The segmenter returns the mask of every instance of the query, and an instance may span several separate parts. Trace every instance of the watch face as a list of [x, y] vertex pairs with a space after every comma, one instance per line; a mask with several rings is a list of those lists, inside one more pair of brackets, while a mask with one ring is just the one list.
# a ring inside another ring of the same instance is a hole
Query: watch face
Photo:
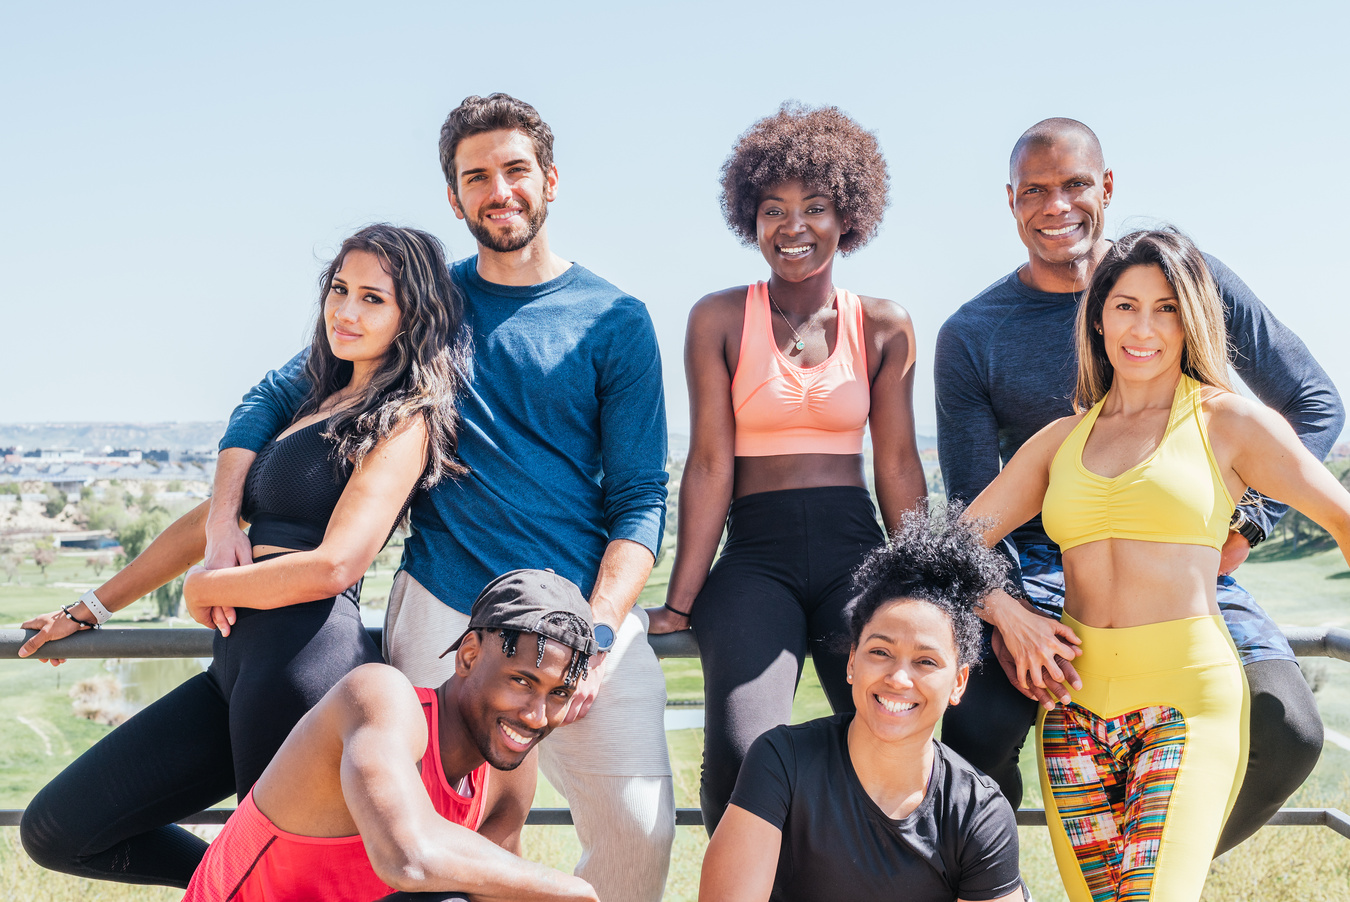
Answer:
[[605, 652], [610, 650], [614, 644], [615, 636], [614, 632], [611, 627], [605, 624], [597, 624], [594, 628], [594, 635], [600, 651]]

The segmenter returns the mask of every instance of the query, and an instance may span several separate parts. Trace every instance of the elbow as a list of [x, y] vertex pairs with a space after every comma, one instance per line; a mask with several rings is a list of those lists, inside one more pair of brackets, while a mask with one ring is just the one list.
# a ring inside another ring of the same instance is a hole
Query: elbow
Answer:
[[433, 872], [429, 859], [430, 850], [417, 847], [395, 847], [383, 849], [378, 852], [368, 847], [367, 851], [373, 870], [380, 880], [398, 892], [419, 892], [428, 888], [428, 875]]
[[315, 591], [319, 593], [319, 597], [337, 596], [355, 584], [363, 577], [369, 565], [345, 555], [322, 557], [318, 570]]

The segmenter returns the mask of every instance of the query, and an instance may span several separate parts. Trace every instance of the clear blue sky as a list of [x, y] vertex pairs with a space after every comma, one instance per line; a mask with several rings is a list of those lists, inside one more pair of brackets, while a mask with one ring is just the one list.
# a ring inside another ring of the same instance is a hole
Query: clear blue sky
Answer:
[[303, 345], [314, 312], [316, 272], [345, 234], [379, 219], [432, 230], [460, 257], [474, 246], [446, 203], [435, 143], [443, 115], [467, 94], [506, 90], [535, 104], [555, 129], [562, 185], [549, 220], [554, 248], [647, 302], [661, 338], [672, 429], [688, 431], [681, 351], [686, 311], [702, 293], [764, 277], [767, 264], [729, 235], [718, 212], [717, 171], [738, 133], [786, 99], [839, 105], [878, 134], [891, 167], [892, 203], [878, 239], [836, 269], [840, 285], [900, 301], [912, 313], [921, 343], [915, 414], [921, 432], [933, 432], [931, 344], [946, 315], [1025, 258], [1004, 199], [1007, 152], [1023, 128], [1048, 115], [1079, 117], [1099, 133], [1117, 180], [1108, 233], [1161, 218], [1178, 224], [1235, 270], [1309, 345], [1343, 391], [1350, 393], [1350, 312], [1341, 264], [1346, 255], [1350, 64], [1343, 44], [1350, 20], [1345, 3], [923, 4], [680, 3], [671, 5], [555, 3], [199, 4], [7, 4], [0, 14], [0, 245], [4, 284], [0, 421], [223, 419], [244, 389]]

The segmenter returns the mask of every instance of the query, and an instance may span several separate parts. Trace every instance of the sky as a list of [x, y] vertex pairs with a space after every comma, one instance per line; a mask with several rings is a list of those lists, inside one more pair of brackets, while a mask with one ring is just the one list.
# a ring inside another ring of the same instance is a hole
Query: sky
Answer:
[[1116, 179], [1107, 235], [1167, 220], [1233, 269], [1303, 339], [1343, 391], [1350, 387], [1350, 307], [1338, 268], [1347, 244], [1350, 57], [1342, 46], [1350, 15], [1346, 3], [923, 4], [679, 3], [274, 3], [5, 4], [0, 14], [0, 312], [0, 422], [221, 420], [249, 386], [306, 344], [317, 306], [316, 276], [345, 235], [374, 220], [424, 228], [440, 236], [456, 259], [473, 253], [473, 241], [448, 206], [435, 143], [443, 117], [465, 96], [503, 90], [533, 103], [554, 129], [561, 186], [548, 220], [552, 247], [647, 303], [661, 342], [671, 431], [688, 433], [682, 346], [687, 311], [702, 294], [767, 277], [767, 263], [728, 232], [719, 209], [718, 169], [741, 131], [788, 99], [839, 106], [877, 134], [890, 167], [891, 203], [877, 239], [836, 266], [837, 284], [901, 303], [913, 317], [919, 341], [915, 405], [918, 432], [933, 435], [932, 343], [953, 310], [1026, 259], [1006, 203], [1007, 153], [1022, 130], [1046, 116], [1078, 117], [1097, 131]]

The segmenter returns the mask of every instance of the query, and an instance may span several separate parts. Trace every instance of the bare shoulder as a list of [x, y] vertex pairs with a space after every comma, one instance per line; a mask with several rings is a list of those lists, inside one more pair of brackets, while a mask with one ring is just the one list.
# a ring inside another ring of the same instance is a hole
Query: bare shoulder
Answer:
[[1046, 425], [1025, 442], [1018, 453], [1025, 452], [1051, 458], [1072, 432], [1082, 421], [1087, 414], [1083, 412], [1059, 418]]
[[721, 326], [734, 322], [738, 326], [744, 314], [744, 307], [749, 287], [742, 285], [713, 292], [702, 297], [693, 305], [689, 317], [689, 327], [706, 328], [714, 324]]
[[859, 296], [863, 309], [865, 326], [879, 336], [889, 337], [898, 334], [913, 334], [913, 322], [907, 310], [897, 302], [888, 299], [865, 296]]
[[353, 719], [358, 720], [395, 718], [413, 713], [420, 715], [421, 704], [416, 692], [408, 678], [392, 666], [380, 663], [369, 663], [357, 667], [341, 679], [325, 696], [320, 705], [341, 716], [341, 720]]
[[1207, 431], [1213, 441], [1236, 448], [1261, 435], [1293, 436], [1293, 430], [1280, 414], [1257, 401], [1223, 389], [1206, 386], [1201, 396], [1202, 409], [1205, 415]]

